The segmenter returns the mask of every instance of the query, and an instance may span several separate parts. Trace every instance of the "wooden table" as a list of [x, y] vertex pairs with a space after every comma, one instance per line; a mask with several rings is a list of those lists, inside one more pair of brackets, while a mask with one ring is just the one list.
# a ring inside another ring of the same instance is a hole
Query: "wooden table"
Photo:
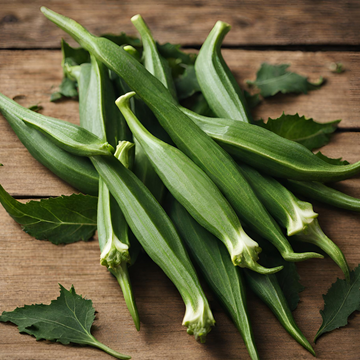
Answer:
[[[69, 38], [40, 14], [39, 7], [45, 5], [77, 20], [95, 34], [125, 32], [137, 34], [129, 20], [132, 15], [141, 13], [160, 42], [180, 43], [188, 48], [199, 48], [217, 19], [233, 24], [233, 29], [225, 39], [223, 55], [243, 87], [245, 79], [254, 79], [261, 62], [291, 63], [291, 69], [314, 80], [323, 75], [327, 81], [322, 88], [307, 95], [279, 95], [265, 101], [253, 111], [255, 118], [277, 117], [283, 111], [312, 117], [321, 122], [343, 119], [330, 144], [322, 149], [330, 157], [343, 157], [352, 163], [360, 159], [360, 52], [360, 1], [328, 1], [314, 2], [310, 0], [290, 1], [214, 1], [208, 0], [158, 1], [102, 1], [100, 6], [97, 1], [12, 1], [0, 0], [0, 91], [11, 98], [17, 96], [23, 106], [39, 103], [45, 108], [41, 113], [78, 123], [78, 104], [72, 100], [50, 104], [49, 99], [52, 88], [60, 83], [62, 75], [59, 45], [60, 37]], [[99, 264], [99, 251], [97, 241], [81, 242], [66, 246], [57, 246], [30, 237], [0, 208], [0, 221], [2, 232], [0, 243], [2, 258], [0, 265], [0, 310], [10, 311], [25, 304], [47, 303], [58, 296], [58, 282], [68, 289], [73, 283], [78, 293], [92, 299], [98, 313], [93, 334], [107, 345], [136, 359], [249, 359], [240, 335], [204, 284], [217, 323], [204, 346], [196, 342], [181, 325], [185, 307], [176, 289], [157, 266], [143, 255], [130, 272], [141, 319], [141, 332], [136, 332], [116, 281]], [[1, 144], [0, 151], [0, 183], [11, 195], [23, 200], [70, 194], [75, 191], [34, 160], [18, 140], [2, 117], [0, 123]], [[321, 323], [322, 296], [341, 273], [335, 264], [329, 258], [297, 264], [305, 288], [294, 317], [305, 336], [312, 340]], [[108, 355], [95, 349], [40, 342], [27, 335], [19, 335], [16, 326], [0, 323], [0, 359], [111, 359]], [[248, 300], [257, 346], [262, 359], [313, 359], [310, 355], [287, 334], [267, 308], [250, 293]], [[360, 219], [358, 214], [332, 209], [316, 204], [314, 209], [320, 213], [319, 221], [324, 230], [343, 250], [352, 269], [360, 262]], [[350, 317], [350, 324], [321, 338], [314, 348], [320, 360], [354, 360], [360, 358], [360, 316]], [[337, 185], [351, 195], [360, 197], [359, 176]], [[342, 62], [346, 71], [340, 75], [331, 73], [328, 67], [331, 62]]]

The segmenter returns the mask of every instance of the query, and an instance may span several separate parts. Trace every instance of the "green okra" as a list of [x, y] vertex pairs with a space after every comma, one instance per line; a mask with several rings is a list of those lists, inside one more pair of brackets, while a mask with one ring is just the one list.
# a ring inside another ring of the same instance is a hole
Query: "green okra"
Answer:
[[131, 18], [133, 24], [140, 33], [143, 45], [143, 54], [144, 64], [145, 68], [159, 80], [169, 91], [176, 100], [176, 92], [174, 83], [171, 74], [171, 70], [167, 61], [162, 57], [157, 48], [156, 43], [151, 34], [150, 30], [140, 15], [136, 15]]
[[[158, 55], [155, 42], [152, 38], [151, 34], [146, 25], [139, 15], [133, 17], [133, 22], [142, 28], [144, 46], [143, 57], [145, 68], [162, 81], [166, 87], [175, 88], [172, 84], [171, 71], [168, 66], [167, 62], [161, 55], [157, 56]], [[134, 172], [138, 177], [149, 189], [158, 201], [161, 203], [164, 197], [166, 188], [152, 166], [139, 142], [134, 137], [135, 149], [136, 153], [135, 157]], [[169, 143], [171, 139], [160, 125], [152, 112], [142, 100], [133, 98], [132, 101], [132, 110], [144, 125], [147, 128], [157, 137]], [[122, 86], [123, 94], [132, 90], [127, 86]], [[124, 82], [121, 78], [120, 82]]]
[[196, 339], [204, 343], [206, 335], [215, 323], [206, 298], [199, 283], [197, 276], [186, 251], [170, 219], [151, 193], [135, 175], [113, 157], [92, 157], [92, 162], [119, 205], [132, 231], [152, 260], [157, 263], [175, 285], [183, 298], [186, 308], [183, 324], [189, 334], [194, 334]]
[[310, 199], [316, 200], [339, 208], [354, 211], [360, 212], [360, 199], [347, 195], [342, 192], [327, 186], [322, 183], [314, 181], [310, 182], [290, 180], [286, 180], [284, 183], [286, 187], [298, 194]]
[[258, 171], [245, 164], [239, 163], [239, 169], [251, 185], [254, 191], [260, 200], [264, 205], [272, 216], [278, 221], [281, 226], [287, 229], [287, 235], [291, 236], [303, 231], [319, 215], [314, 212], [311, 204], [298, 199], [288, 190], [276, 180], [269, 176], [260, 174]]
[[[127, 136], [129, 130], [123, 117], [114, 112], [117, 108], [114, 102], [115, 96], [108, 72], [104, 65], [91, 56], [91, 64], [83, 64], [79, 67], [67, 67], [68, 74], [76, 79], [79, 87], [79, 109], [81, 126], [96, 135], [104, 142], [108, 139], [114, 145]], [[121, 288], [126, 304], [133, 319], [137, 330], [140, 330], [140, 322], [136, 304], [132, 290], [131, 283], [127, 268], [133, 254], [132, 247], [130, 251], [129, 229], [123, 214], [114, 200], [102, 178], [99, 177], [99, 189], [97, 226], [100, 251], [100, 264], [106, 267], [116, 278]], [[127, 167], [131, 165], [129, 160], [133, 155], [133, 144], [123, 140], [118, 146], [114, 155]], [[135, 238], [131, 243], [136, 243]]]
[[3, 109], [1, 111], [4, 116], [20, 140], [34, 158], [60, 178], [65, 181], [78, 190], [86, 194], [97, 195], [98, 191], [98, 175], [91, 163], [87, 158], [74, 155], [60, 148], [44, 135], [35, 129], [27, 125], [11, 111]]
[[350, 279], [350, 271], [344, 255], [337, 245], [328, 238], [323, 232], [316, 218], [318, 214], [314, 212], [311, 204], [298, 199], [286, 188], [276, 180], [266, 175], [262, 175], [254, 169], [244, 164], [239, 164], [239, 169], [253, 187], [254, 191], [270, 213], [287, 231], [288, 236], [294, 236], [296, 240], [314, 244], [327, 253], [341, 269], [344, 273], [347, 279]]
[[67, 32], [87, 50], [110, 69], [119, 75], [129, 86], [151, 109], [178, 148], [182, 151], [209, 176], [223, 193], [240, 217], [265, 238], [276, 246], [284, 258], [290, 261], [300, 261], [315, 257], [323, 257], [315, 253], [294, 253], [289, 243], [282, 233], [280, 229], [257, 198], [248, 183], [239, 172], [236, 164], [229, 154], [218, 145], [208, 136], [187, 116], [180, 110], [175, 100], [163, 84], [152, 75], [128, 53], [107, 39], [93, 36], [84, 28], [73, 20], [42, 7], [41, 11], [52, 21]]
[[160, 178], [172, 194], [190, 213], [198, 222], [222, 241], [226, 246], [230, 254], [233, 264], [242, 267], [246, 267], [261, 273], [271, 273], [281, 270], [282, 267], [267, 269], [257, 264], [258, 254], [261, 250], [257, 243], [250, 238], [243, 230], [239, 220], [234, 211], [213, 182], [209, 179], [207, 175], [184, 154], [178, 149], [156, 138], [145, 129], [130, 109], [129, 99], [136, 94], [132, 92], [120, 97], [116, 103], [127, 122], [134, 136], [138, 140]]
[[111, 145], [106, 142], [104, 143], [99, 137], [88, 131], [76, 125], [50, 117], [45, 116], [34, 112], [18, 104], [4, 95], [0, 93], [0, 110], [9, 112], [22, 120], [28, 125], [33, 127], [42, 132], [52, 140], [56, 145], [69, 152], [81, 156], [104, 155], [111, 156], [114, 149]]
[[226, 151], [239, 160], [263, 172], [276, 177], [298, 180], [327, 182], [343, 180], [357, 174], [360, 170], [360, 162], [347, 165], [333, 165], [322, 160], [302, 145], [277, 135], [269, 130], [241, 121], [229, 119], [211, 118], [199, 115], [181, 106], [181, 110], [197, 125], [208, 135], [221, 145]]
[[245, 285], [240, 272], [237, 268], [233, 266], [226, 249], [215, 237], [196, 222], [185, 209], [175, 200], [173, 200], [170, 209], [170, 216], [185, 243], [189, 251], [191, 257], [202, 273], [205, 279], [231, 318], [243, 339], [252, 360], [259, 359], [252, 331], [247, 309], [245, 289]]
[[272, 274], [268, 275], [263, 275], [244, 269], [243, 271], [245, 275], [246, 281], [250, 288], [270, 309], [289, 334], [301, 345], [313, 355], [315, 356], [315, 353], [310, 344], [296, 324], [286, 300], [277, 280], [276, 275]]
[[231, 28], [229, 24], [218, 20], [203, 44], [200, 50], [195, 63], [196, 76], [202, 92], [210, 107], [217, 116], [223, 118], [236, 119], [247, 122], [253, 118], [248, 107], [243, 93], [234, 77], [223, 58], [221, 52], [221, 45], [224, 38]]

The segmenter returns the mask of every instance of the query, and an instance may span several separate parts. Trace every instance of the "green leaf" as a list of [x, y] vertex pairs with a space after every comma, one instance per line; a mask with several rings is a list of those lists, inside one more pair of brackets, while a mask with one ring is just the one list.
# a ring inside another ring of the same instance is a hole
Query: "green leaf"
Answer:
[[76, 242], [82, 240], [86, 241], [93, 236], [96, 229], [97, 223], [96, 215], [97, 211], [97, 198], [89, 195], [75, 194], [68, 196], [62, 196], [55, 198], [43, 199], [40, 201], [31, 201], [25, 204], [16, 200], [7, 193], [0, 184], [0, 201], [4, 208], [15, 221], [22, 225], [24, 231], [37, 239], [42, 240], [46, 239], [55, 244], [66, 244]]
[[120, 46], [125, 45], [130, 45], [134, 47], [135, 48], [140, 48], [142, 47], [142, 43], [140, 39], [136, 37], [127, 35], [126, 33], [122, 32], [121, 33], [117, 35], [113, 34], [104, 34], [100, 36], [108, 39]]
[[246, 81], [250, 85], [254, 85], [260, 89], [260, 94], [264, 97], [273, 96], [279, 92], [284, 93], [306, 93], [310, 90], [318, 89], [323, 83], [323, 79], [321, 78], [315, 83], [310, 83], [307, 78], [292, 72], [288, 72], [286, 69], [291, 65], [287, 64], [273, 65], [267, 63], [263, 63], [257, 73], [256, 81]]
[[177, 96], [179, 100], [182, 100], [187, 98], [191, 96], [195, 93], [201, 91], [200, 87], [197, 80], [195, 72], [195, 69], [193, 65], [187, 65], [183, 74], [178, 77], [175, 81], [175, 84]]
[[244, 94], [244, 96], [248, 105], [251, 109], [256, 107], [261, 101], [259, 94], [256, 94], [252, 95], [247, 91], [245, 89]]
[[323, 322], [315, 337], [314, 342], [325, 333], [346, 325], [349, 316], [355, 311], [360, 309], [360, 264], [356, 269], [350, 273], [351, 281], [350, 283], [343, 279], [339, 279], [331, 286], [326, 295], [323, 295], [324, 303], [324, 310], [320, 310], [320, 313], [323, 319]]
[[72, 80], [68, 78], [65, 69], [65, 64], [72, 66], [81, 65], [79, 64], [90, 62], [90, 56], [89, 52], [84, 49], [80, 47], [76, 48], [71, 47], [66, 41], [62, 39], [61, 44], [62, 53], [63, 57], [62, 62], [62, 66], [64, 70], [64, 76], [62, 82], [59, 87], [58, 91], [51, 94], [50, 101], [54, 102], [59, 100], [65, 97], [74, 97], [78, 96], [77, 85], [76, 81]]
[[305, 288], [300, 282], [300, 277], [297, 271], [296, 264], [294, 263], [284, 261], [281, 265], [284, 266], [283, 270], [276, 274], [279, 284], [283, 292], [288, 304], [291, 311], [293, 311], [296, 309], [300, 299], [299, 295]]
[[281, 289], [285, 297], [289, 307], [292, 312], [296, 309], [300, 299], [299, 295], [305, 288], [300, 282], [300, 277], [297, 271], [296, 264], [291, 262], [286, 261], [275, 252], [271, 252], [271, 254], [262, 253], [262, 262], [268, 267], [280, 266], [284, 266], [283, 270], [275, 274]]
[[267, 129], [287, 139], [295, 141], [303, 145], [311, 150], [315, 148], [322, 147], [330, 141], [331, 134], [336, 130], [338, 123], [342, 120], [337, 120], [326, 123], [318, 123], [310, 118], [308, 119], [304, 116], [300, 117], [298, 114], [292, 115], [286, 115], [284, 112], [279, 118], [275, 119], [268, 118], [267, 124], [262, 119], [256, 122], [257, 125]]
[[28, 109], [33, 111], [38, 112], [42, 110], [43, 108], [42, 106], [38, 104], [35, 104], [30, 106], [29, 105]]
[[321, 159], [322, 160], [330, 164], [337, 165], [346, 165], [351, 164], [348, 161], [344, 160], [341, 159], [343, 158], [335, 158], [337, 159], [330, 158], [326, 156], [319, 151], [315, 155]]
[[172, 58], [181, 60], [181, 63], [189, 65], [193, 65], [195, 63], [196, 55], [197, 54], [191, 53], [186, 53], [180, 50], [181, 46], [182, 45], [176, 44], [166, 43], [161, 45], [157, 43], [157, 46], [158, 50], [163, 57], [167, 59]]
[[81, 295], [77, 295], [73, 286], [72, 286], [69, 292], [60, 284], [60, 296], [49, 305], [40, 304], [30, 305], [26, 305], [11, 312], [3, 312], [0, 318], [0, 322], [11, 322], [17, 325], [20, 333], [26, 333], [33, 336], [38, 340], [42, 339], [59, 342], [63, 344], [76, 343], [76, 344], [93, 346], [98, 348], [119, 359], [130, 359], [129, 356], [120, 354], [101, 343], [92, 336], [90, 330], [95, 318], [95, 310], [90, 299], [84, 299]]
[[61, 44], [62, 53], [63, 57], [63, 63], [67, 59], [72, 59], [73, 64], [80, 65], [80, 64], [90, 62], [90, 55], [88, 51], [81, 47], [75, 48], [71, 47], [66, 41], [62, 39]]
[[178, 78], [182, 74], [184, 73], [185, 65], [194, 65], [195, 61], [197, 55], [193, 53], [186, 53], [180, 50], [181, 45], [168, 43], [162, 44], [156, 43], [159, 52], [161, 56], [167, 60], [172, 71], [172, 75], [174, 79]]

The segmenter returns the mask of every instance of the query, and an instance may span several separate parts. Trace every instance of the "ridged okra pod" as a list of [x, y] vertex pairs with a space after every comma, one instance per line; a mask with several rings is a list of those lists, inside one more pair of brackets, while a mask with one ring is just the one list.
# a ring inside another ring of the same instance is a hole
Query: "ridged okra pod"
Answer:
[[224, 60], [221, 53], [221, 45], [224, 38], [231, 28], [230, 25], [221, 21], [217, 21], [214, 27], [203, 44], [200, 50], [195, 63], [196, 76], [202, 92], [212, 110], [218, 117], [225, 118], [236, 119], [247, 122], [252, 118], [243, 93], [233, 75]]
[[301, 345], [313, 355], [315, 356], [315, 352], [308, 341], [302, 333], [295, 322], [284, 295], [277, 280], [276, 275], [272, 274], [268, 275], [262, 275], [244, 269], [243, 271], [245, 275], [246, 281], [250, 288], [270, 309], [289, 334]]
[[[115, 103], [115, 95], [109, 78], [108, 71], [104, 65], [91, 56], [91, 63], [66, 69], [68, 74], [76, 79], [79, 87], [79, 109], [81, 126], [90, 131], [104, 142], [108, 139], [114, 147], [119, 140], [124, 140], [130, 133], [125, 121], [118, 112]], [[112, 197], [103, 179], [99, 177], [99, 192], [97, 218], [97, 226], [100, 251], [100, 264], [106, 267], [116, 278], [122, 290], [126, 304], [133, 319], [137, 330], [141, 329], [138, 312], [131, 285], [128, 268], [133, 252], [130, 248], [129, 229], [123, 214]], [[124, 166], [128, 165], [129, 152], [133, 152], [133, 144], [123, 141], [118, 144], [115, 155]]]
[[268, 176], [262, 175], [254, 169], [244, 164], [239, 164], [239, 168], [252, 186], [255, 192], [270, 213], [287, 231], [288, 236], [294, 235], [296, 240], [314, 244], [326, 252], [343, 271], [347, 279], [349, 279], [350, 271], [344, 255], [337, 245], [333, 242], [325, 235], [316, 219], [318, 215], [314, 212], [311, 204], [298, 199], [286, 188], [276, 180]]
[[174, 284], [180, 293], [186, 306], [186, 310], [183, 322], [189, 334], [194, 334], [196, 339], [204, 342], [207, 334], [215, 322], [207, 301], [199, 282], [193, 266], [173, 224], [162, 208], [151, 193], [135, 175], [114, 158], [108, 157], [93, 157], [92, 161], [99, 174], [103, 179], [122, 210], [126, 220], [134, 234], [149, 256], [161, 268]]
[[311, 204], [298, 199], [288, 190], [276, 180], [272, 177], [260, 174], [258, 171], [247, 165], [242, 163], [238, 163], [239, 169], [251, 185], [255, 193], [270, 213], [287, 231], [287, 235], [291, 236], [305, 230], [308, 225], [319, 215], [314, 212]]
[[182, 111], [209, 136], [211, 137], [233, 156], [239, 160], [263, 172], [276, 177], [298, 180], [328, 182], [343, 180], [357, 174], [360, 170], [360, 162], [347, 165], [333, 165], [323, 161], [304, 146], [293, 141], [284, 138], [268, 130], [255, 125], [236, 120], [221, 118], [211, 118], [197, 114], [185, 108], [181, 107]]
[[[139, 142], [134, 138], [133, 140], [135, 144], [135, 161], [133, 171], [138, 177], [149, 189], [158, 201], [161, 203], [166, 192], [166, 188], [154, 170], [143, 149]], [[143, 59], [145, 68], [156, 76], [157, 74], [159, 78], [161, 78], [165, 85], [169, 85], [171, 88], [171, 82], [167, 83], [168, 81], [172, 81], [170, 70], [165, 71], [164, 67], [168, 64], [162, 57], [157, 57], [153, 47], [155, 44], [145, 24], [139, 16], [135, 16], [133, 19], [140, 22], [144, 27], [148, 35], [143, 38]], [[144, 125], [147, 128], [157, 137], [167, 142], [171, 142], [171, 140], [159, 123], [154, 115], [145, 103], [140, 99], [132, 98], [132, 110]], [[120, 77], [118, 81], [121, 85], [122, 90], [121, 94], [125, 94], [131, 90]]]
[[160, 54], [157, 49], [155, 40], [153, 38], [149, 29], [144, 21], [140, 15], [136, 15], [131, 18], [133, 24], [140, 33], [143, 45], [143, 53], [144, 65], [147, 70], [153, 75], [168, 89], [172, 96], [176, 99], [176, 92], [174, 83], [172, 78], [171, 71], [167, 61]]
[[360, 212], [360, 199], [347, 195], [342, 192], [327, 186], [322, 183], [313, 181], [313, 182], [298, 181], [292, 180], [288, 180], [283, 184], [292, 191], [298, 194], [307, 198], [319, 201], [339, 208], [353, 211]]
[[258, 254], [261, 250], [257, 243], [252, 240], [243, 230], [239, 220], [234, 211], [218, 189], [205, 173], [178, 149], [156, 138], [145, 129], [130, 109], [129, 99], [136, 94], [132, 92], [120, 97], [116, 103], [127, 122], [134, 136], [138, 140], [160, 178], [171, 193], [190, 213], [198, 222], [222, 241], [226, 246], [230, 254], [233, 264], [243, 267], [247, 267], [261, 273], [271, 273], [279, 270], [283, 267], [267, 269], [257, 264]]
[[103, 155], [111, 156], [115, 149], [108, 143], [103, 141], [97, 136], [81, 127], [71, 123], [39, 114], [21, 106], [14, 101], [8, 98], [4, 95], [0, 93], [0, 110], [10, 113], [19, 118], [28, 125], [33, 127], [42, 132], [47, 136], [58, 146], [67, 151], [76, 155], [82, 156]]
[[11, 111], [7, 111], [2, 108], [1, 111], [13, 130], [23, 144], [34, 158], [60, 178], [65, 181], [78, 190], [86, 194], [97, 195], [98, 191], [98, 175], [91, 163], [87, 158], [74, 155], [60, 148], [44, 135], [35, 129], [27, 125]]
[[176, 101], [162, 83], [153, 76], [140, 64], [121, 48], [107, 39], [93, 36], [84, 28], [72, 20], [43, 7], [42, 12], [52, 21], [68, 33], [95, 57], [116, 73], [140, 96], [153, 112], [176, 145], [208, 175], [223, 193], [240, 217], [265, 238], [273, 243], [281, 253], [284, 258], [290, 261], [300, 261], [320, 255], [313, 253], [306, 253], [298, 254], [294, 253], [290, 245], [275, 222], [269, 215], [252, 190], [250, 186], [239, 172], [236, 164], [229, 154], [220, 147], [185, 115], [179, 108]]
[[245, 289], [245, 284], [239, 270], [233, 266], [226, 249], [215, 237], [196, 222], [185, 209], [175, 200], [173, 200], [170, 207], [170, 216], [184, 241], [189, 251], [191, 257], [202, 273], [205, 279], [231, 318], [242, 337], [245, 343], [252, 360], [259, 359], [251, 327], [250, 320], [248, 316]]

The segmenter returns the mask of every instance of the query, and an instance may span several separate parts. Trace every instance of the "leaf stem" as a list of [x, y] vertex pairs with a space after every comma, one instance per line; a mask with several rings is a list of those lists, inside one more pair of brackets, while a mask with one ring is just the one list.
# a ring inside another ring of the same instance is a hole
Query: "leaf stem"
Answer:
[[130, 356], [123, 354], [117, 352], [100, 342], [94, 337], [91, 334], [92, 341], [87, 344], [89, 345], [98, 348], [104, 351], [110, 355], [118, 359], [125, 359], [123, 360], [131, 359], [131, 356]]

